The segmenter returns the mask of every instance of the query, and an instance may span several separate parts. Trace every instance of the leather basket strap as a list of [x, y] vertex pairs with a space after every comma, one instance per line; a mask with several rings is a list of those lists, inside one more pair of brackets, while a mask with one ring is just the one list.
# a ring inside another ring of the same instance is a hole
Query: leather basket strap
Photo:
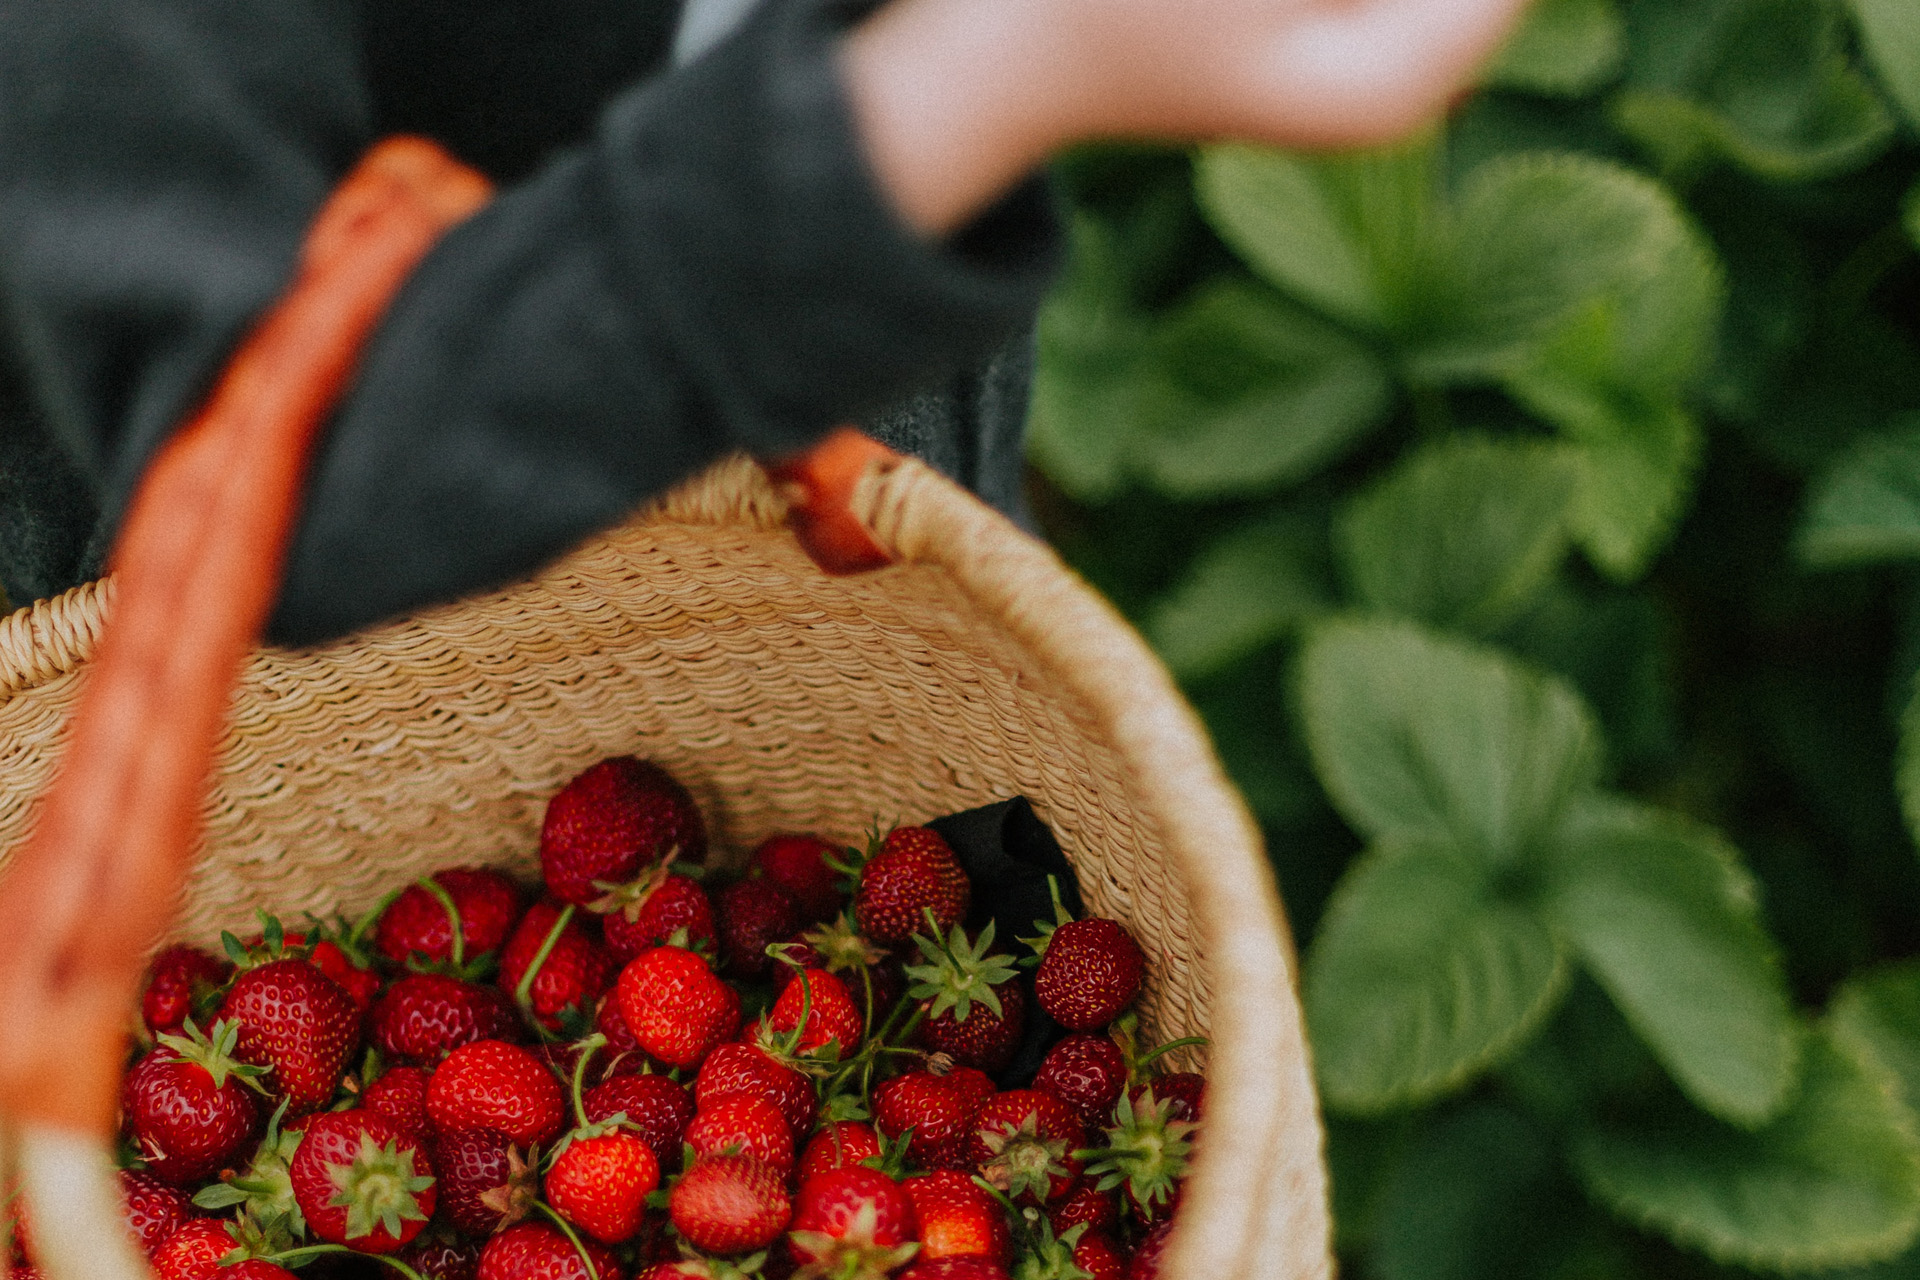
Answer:
[[250, 332], [198, 413], [157, 452], [130, 505], [111, 557], [118, 595], [75, 711], [56, 778], [41, 799], [34, 829], [0, 880], [0, 1066], [0, 1112], [11, 1122], [70, 1129], [105, 1138], [112, 1133], [131, 1016], [146, 955], [171, 918], [200, 836], [201, 815], [233, 687], [273, 603], [314, 440], [355, 371], [365, 341], [414, 267], [443, 234], [488, 201], [488, 181], [428, 141], [396, 137], [375, 146], [324, 204], [308, 234], [292, 285]]

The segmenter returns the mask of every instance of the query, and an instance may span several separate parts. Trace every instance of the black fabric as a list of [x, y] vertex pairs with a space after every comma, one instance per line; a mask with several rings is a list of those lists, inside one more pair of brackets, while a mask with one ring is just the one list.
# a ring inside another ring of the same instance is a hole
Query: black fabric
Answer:
[[[1020, 340], [1058, 253], [1047, 194], [1031, 184], [948, 244], [927, 243], [898, 222], [866, 171], [835, 71], [836, 38], [859, 5], [777, 0], [693, 67], [645, 78], [667, 49], [675, 4], [594, 0], [306, 0], [262, 6], [231, 0], [8, 0], [0, 24], [0, 324], [26, 398], [0, 410], [0, 502], [23, 504], [21, 520], [1, 512], [0, 578], [12, 595], [64, 586], [75, 546], [100, 549], [148, 454], [216, 376], [237, 336], [282, 287], [304, 229], [326, 193], [375, 136], [401, 129], [428, 133], [513, 186], [437, 248], [397, 299], [324, 441], [270, 634], [284, 643], [319, 642], [405, 609], [518, 577], [722, 452], [743, 447], [771, 456], [803, 447], [836, 421], [865, 421], [971, 484], [1015, 494], [1014, 480], [987, 474], [1016, 455], [1026, 376]], [[72, 460], [64, 479], [38, 473], [52, 441]], [[931, 418], [914, 394], [928, 387], [944, 404]]]
[[[993, 922], [997, 946], [1024, 957], [1027, 953], [1016, 940], [1034, 935], [1036, 922], [1055, 919], [1048, 878], [1058, 882], [1063, 904], [1076, 919], [1085, 913], [1074, 872], [1049, 828], [1038, 817], [1026, 797], [1015, 798], [945, 817], [926, 824], [947, 840], [972, 881], [971, 905], [964, 926], [975, 933]], [[1010, 1064], [995, 1076], [996, 1086], [1005, 1089], [1028, 1087], [1050, 1048], [1067, 1033], [1034, 1000], [1031, 973], [1022, 972], [1028, 1000], [1028, 1025]]]

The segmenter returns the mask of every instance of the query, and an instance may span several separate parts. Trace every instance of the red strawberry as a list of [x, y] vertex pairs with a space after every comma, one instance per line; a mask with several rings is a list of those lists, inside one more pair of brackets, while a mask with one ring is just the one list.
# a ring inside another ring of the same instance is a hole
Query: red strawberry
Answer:
[[640, 1231], [649, 1196], [659, 1184], [661, 1171], [657, 1156], [641, 1135], [616, 1127], [604, 1132], [595, 1132], [595, 1126], [568, 1142], [555, 1158], [543, 1183], [547, 1199], [553, 1208], [591, 1236], [610, 1245], [628, 1240]]
[[753, 1157], [777, 1170], [783, 1177], [792, 1170], [795, 1159], [794, 1135], [778, 1108], [764, 1097], [748, 1094], [728, 1094], [702, 1106], [686, 1130], [685, 1140], [697, 1157], [736, 1151]]
[[846, 1058], [857, 1050], [864, 1036], [864, 1019], [852, 993], [838, 977], [822, 969], [800, 970], [787, 980], [768, 1017], [768, 1025], [774, 1032], [789, 1033], [800, 1027], [803, 1008], [806, 1012], [806, 1023], [793, 1050], [796, 1054], [810, 1054], [833, 1042], [838, 1046], [837, 1058]]
[[369, 1253], [390, 1253], [402, 1247], [421, 1231], [433, 1211], [437, 1197], [432, 1166], [418, 1142], [400, 1133], [391, 1123], [371, 1111], [357, 1109], [319, 1115], [310, 1121], [289, 1168], [294, 1193], [310, 1231], [320, 1239]]
[[1086, 1130], [1070, 1107], [1053, 1096], [1033, 1090], [1013, 1090], [989, 1097], [975, 1118], [967, 1145], [967, 1157], [987, 1181], [1022, 1203], [1038, 1203], [1060, 1199], [1070, 1190], [1079, 1177], [1081, 1163], [1072, 1153], [1087, 1145]]
[[1005, 1210], [967, 1175], [956, 1171], [939, 1171], [911, 1178], [904, 1184], [914, 1206], [919, 1225], [922, 1261], [951, 1256], [987, 1256], [1004, 1267], [1012, 1264], [1011, 1235]]
[[837, 858], [841, 850], [813, 835], [782, 834], [768, 837], [754, 851], [751, 862], [766, 878], [782, 887], [795, 899], [806, 922], [821, 922], [831, 919], [841, 908], [845, 898], [839, 883], [840, 873], [828, 863], [828, 858]]
[[1173, 1227], [1173, 1219], [1169, 1218], [1156, 1224], [1137, 1245], [1126, 1274], [1126, 1280], [1158, 1280], [1168, 1240]]
[[195, 1004], [208, 1005], [215, 992], [232, 973], [232, 964], [198, 948], [176, 944], [164, 949], [153, 961], [142, 999], [142, 1016], [148, 1031], [153, 1034], [177, 1032], [188, 1017], [196, 1014]]
[[606, 944], [619, 963], [624, 964], [645, 951], [672, 941], [677, 931], [684, 931], [684, 943], [690, 948], [713, 947], [716, 937], [713, 909], [705, 890], [688, 876], [667, 873], [662, 869], [656, 877], [642, 877], [635, 888], [596, 900], [594, 907], [601, 913], [602, 928]]
[[1048, 1208], [1048, 1216], [1055, 1235], [1063, 1236], [1075, 1226], [1084, 1224], [1092, 1231], [1106, 1232], [1116, 1228], [1120, 1220], [1120, 1211], [1112, 1192], [1100, 1189], [1095, 1181], [1084, 1181], [1068, 1195]]
[[1087, 1126], [1104, 1125], [1127, 1082], [1126, 1058], [1119, 1046], [1107, 1037], [1078, 1033], [1060, 1039], [1044, 1057], [1032, 1087], [1064, 1100]]
[[640, 1074], [616, 1076], [585, 1092], [582, 1105], [588, 1123], [597, 1124], [622, 1114], [652, 1149], [662, 1169], [677, 1168], [686, 1131], [695, 1113], [694, 1101], [686, 1087], [664, 1075]]
[[1036, 999], [1052, 1018], [1072, 1030], [1090, 1031], [1103, 1027], [1120, 1015], [1137, 996], [1145, 973], [1145, 953], [1121, 925], [1109, 919], [1094, 918], [1058, 924], [1039, 945], [1041, 959], [1034, 975]]
[[425, 1068], [402, 1065], [390, 1069], [362, 1090], [362, 1105], [386, 1119], [401, 1133], [417, 1141], [425, 1140], [430, 1134], [430, 1125], [426, 1115], [425, 1100], [432, 1073]]
[[518, 1028], [510, 1003], [498, 989], [440, 974], [408, 974], [397, 979], [373, 1007], [369, 1018], [373, 1043], [387, 1058], [406, 1063], [435, 1066], [455, 1049], [481, 1039], [514, 1039]]
[[1104, 1231], [1089, 1229], [1073, 1244], [1072, 1257], [1073, 1264], [1088, 1275], [1089, 1280], [1126, 1280], [1128, 1260], [1126, 1255]]
[[571, 1022], [584, 1029], [617, 970], [613, 957], [589, 934], [571, 908], [544, 901], [527, 910], [502, 952], [498, 984], [519, 1002], [539, 1024], [552, 1032]]
[[793, 1206], [780, 1171], [747, 1155], [717, 1155], [699, 1161], [676, 1182], [669, 1196], [669, 1212], [675, 1228], [695, 1247], [706, 1252], [726, 1255], [744, 1253], [768, 1247], [788, 1226]]
[[159, 1046], [140, 1060], [127, 1075], [122, 1087], [122, 1106], [129, 1129], [153, 1176], [179, 1187], [206, 1179], [234, 1160], [259, 1131], [261, 1117], [254, 1097], [260, 1086], [248, 1077], [259, 1075], [260, 1068], [240, 1065], [233, 1057], [239, 1029], [234, 1023], [216, 1023], [211, 1039], [188, 1020], [185, 1036], [162, 1035]]
[[219, 1280], [300, 1280], [295, 1274], [276, 1264], [259, 1257], [242, 1261], [229, 1267], [221, 1268], [216, 1274]]
[[611, 992], [602, 1001], [595, 1019], [595, 1030], [607, 1038], [601, 1059], [593, 1065], [604, 1077], [642, 1072], [647, 1069], [646, 1055], [620, 1013], [617, 1001]]
[[748, 979], [765, 977], [773, 963], [765, 948], [793, 936], [802, 924], [800, 907], [794, 897], [774, 881], [764, 878], [748, 878], [721, 889], [715, 900], [715, 918], [723, 966], [729, 974]]
[[602, 1280], [622, 1280], [625, 1274], [614, 1255], [596, 1242], [584, 1239], [578, 1249], [557, 1229], [545, 1223], [529, 1221], [512, 1225], [489, 1239], [481, 1258], [477, 1280], [590, 1280], [588, 1258], [592, 1259], [592, 1272]]
[[450, 1238], [436, 1238], [431, 1233], [420, 1236], [396, 1257], [426, 1280], [477, 1280], [483, 1248], [482, 1243], [458, 1241]]
[[896, 827], [881, 840], [879, 849], [862, 867], [853, 907], [863, 934], [882, 946], [896, 945], [927, 929], [926, 912], [932, 911], [936, 933], [944, 934], [964, 917], [970, 900], [970, 882], [947, 842], [930, 828]]
[[558, 1082], [536, 1057], [523, 1048], [497, 1040], [483, 1040], [456, 1049], [434, 1073], [427, 1095], [427, 1114], [436, 1128], [443, 1132], [459, 1129], [494, 1128], [522, 1146], [537, 1146], [557, 1137], [564, 1123], [564, 1097]]
[[737, 1032], [742, 1014], [739, 993], [718, 978], [695, 953], [676, 947], [659, 947], [636, 958], [620, 974], [615, 992], [620, 1012], [643, 1050], [672, 1067], [693, 1068], [714, 1048]]
[[150, 1256], [174, 1232], [195, 1216], [190, 1196], [182, 1189], [165, 1183], [146, 1170], [123, 1170], [119, 1173], [128, 1225], [141, 1251]]
[[874, 1127], [888, 1139], [912, 1129], [907, 1150], [910, 1159], [923, 1167], [938, 1167], [968, 1133], [980, 1102], [951, 1075], [938, 1075], [922, 1070], [886, 1080], [872, 1090]]
[[237, 1054], [243, 1061], [272, 1068], [271, 1085], [287, 1097], [290, 1115], [300, 1115], [326, 1106], [360, 1043], [361, 1012], [347, 992], [308, 961], [290, 958], [263, 963], [238, 975], [219, 1010], [221, 1019], [239, 1023]]
[[507, 1135], [495, 1129], [469, 1128], [440, 1132], [432, 1142], [432, 1157], [437, 1175], [441, 1212], [460, 1229], [477, 1236], [487, 1236], [526, 1217], [539, 1193], [537, 1173]]
[[719, 1099], [732, 1094], [745, 1094], [764, 1098], [778, 1108], [792, 1134], [809, 1133], [812, 1128], [817, 1106], [813, 1084], [805, 1075], [783, 1064], [754, 1044], [731, 1042], [717, 1046], [702, 1062], [695, 1083], [695, 1100], [703, 1110]]
[[596, 764], [569, 782], [549, 803], [539, 840], [542, 869], [549, 891], [563, 901], [584, 905], [603, 897], [607, 887], [635, 881], [647, 864], [658, 862], [670, 851], [695, 864], [706, 859], [705, 825], [689, 793], [663, 769], [630, 757], [614, 757]]
[[916, 1264], [896, 1274], [893, 1280], [1009, 1280], [1007, 1271], [996, 1261], [982, 1256], [951, 1256]]
[[956, 924], [944, 940], [920, 933], [913, 940], [926, 962], [904, 970], [912, 983], [907, 993], [920, 1001], [925, 1020], [919, 1033], [923, 1043], [964, 1065], [995, 1072], [1009, 1063], [1025, 1029], [1026, 995], [1012, 957], [992, 953], [995, 927], [991, 921], [972, 942]]
[[882, 1277], [903, 1264], [917, 1253], [915, 1203], [896, 1181], [875, 1169], [852, 1165], [819, 1173], [801, 1188], [790, 1239], [796, 1258], [822, 1274], [858, 1280]]
[[[357, 960], [322, 931], [313, 936], [298, 932], [284, 934], [278, 942], [266, 941], [266, 951], [270, 958], [281, 958], [282, 953], [300, 955], [336, 983], [348, 994], [358, 1012], [365, 1015], [382, 985], [380, 975], [372, 970], [370, 957], [362, 956]], [[255, 938], [253, 946], [259, 947], [264, 939]]]
[[813, 1176], [828, 1169], [850, 1166], [881, 1155], [883, 1148], [880, 1138], [870, 1125], [855, 1121], [833, 1121], [822, 1127], [809, 1141], [799, 1158], [795, 1172], [796, 1181], [804, 1186]]
[[1193, 1072], [1176, 1072], [1159, 1076], [1134, 1087], [1129, 1092], [1137, 1111], [1141, 1105], [1143, 1096], [1150, 1088], [1155, 1096], [1172, 1105], [1167, 1117], [1172, 1120], [1197, 1122], [1201, 1118], [1205, 1086], [1205, 1077]]
[[158, 1280], [212, 1280], [220, 1271], [220, 1260], [240, 1247], [228, 1221], [220, 1219], [196, 1218], [185, 1223], [164, 1241], [150, 1257]]
[[[437, 872], [429, 879], [439, 892], [417, 883], [401, 892], [381, 915], [374, 935], [377, 952], [397, 966], [413, 959], [425, 963], [465, 965], [503, 945], [520, 913], [521, 895], [517, 884], [501, 873], [481, 868], [456, 868]], [[459, 918], [460, 957], [455, 958], [453, 915]]]

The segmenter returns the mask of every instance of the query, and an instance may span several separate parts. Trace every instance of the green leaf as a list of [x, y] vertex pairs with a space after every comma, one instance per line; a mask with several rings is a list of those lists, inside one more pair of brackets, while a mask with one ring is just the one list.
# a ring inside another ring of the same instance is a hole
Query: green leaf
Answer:
[[1920, 129], [1920, 7], [1908, 0], [1851, 0], [1851, 7], [1860, 32], [1863, 49], [1881, 84], [1903, 111], [1910, 125]]
[[1371, 838], [1398, 836], [1444, 841], [1490, 861], [1513, 863], [1549, 833], [1567, 800], [1593, 785], [1601, 746], [1588, 709], [1566, 685], [1486, 648], [1441, 637], [1411, 624], [1340, 617], [1314, 625], [1303, 648], [1298, 671], [1304, 731], [1319, 779], [1350, 824]]
[[1485, 80], [1489, 85], [1559, 96], [1578, 96], [1590, 92], [1617, 74], [1625, 54], [1624, 25], [1612, 0], [1536, 0], [1529, 14], [1490, 67]]
[[1920, 678], [1916, 678], [1911, 687], [1900, 721], [1895, 765], [1896, 771], [1895, 783], [1908, 831], [1916, 841], [1920, 841]]
[[1564, 988], [1568, 972], [1563, 948], [1530, 910], [1496, 897], [1492, 870], [1485, 862], [1428, 839], [1384, 841], [1353, 865], [1331, 899], [1305, 965], [1304, 1004], [1322, 1094], [1329, 1106], [1364, 1113], [1415, 1104], [1458, 1087], [1517, 1048], [1550, 1012]]
[[1615, 124], [1647, 150], [1668, 173], [1684, 179], [1713, 159], [1724, 159], [1760, 176], [1779, 181], [1805, 181], [1859, 167], [1883, 150], [1893, 134], [1893, 120], [1879, 99], [1848, 62], [1832, 6], [1820, 0], [1743, 0], [1722, 8], [1722, 15], [1681, 56], [1668, 55], [1665, 82], [1632, 87], [1619, 94], [1611, 108]]
[[1597, 1127], [1574, 1143], [1573, 1162], [1591, 1192], [1618, 1214], [1727, 1263], [1770, 1271], [1813, 1270], [1890, 1258], [1906, 1247], [1920, 1226], [1920, 1149], [1906, 1112], [1873, 1075], [1818, 1030], [1809, 1034], [1801, 1090], [1786, 1111], [1762, 1129], [1743, 1132], [1677, 1104]]
[[1920, 558], [1920, 417], [1910, 417], [1893, 430], [1861, 441], [1846, 451], [1813, 486], [1805, 517], [1797, 534], [1798, 558], [1810, 566], [1825, 568], [1872, 562]]
[[1245, 280], [1221, 278], [1202, 288], [1193, 299], [1168, 317], [1156, 335], [1151, 370], [1142, 372], [1151, 428], [1131, 434], [1130, 463], [1155, 489], [1176, 496], [1204, 496], [1259, 491], [1303, 477], [1346, 448], [1381, 421], [1391, 402], [1392, 387], [1382, 363], [1370, 350], [1267, 287]]
[[1908, 190], [1903, 198], [1901, 212], [1903, 225], [1911, 241], [1916, 245], [1920, 245], [1920, 181], [1916, 181]]
[[1754, 887], [1735, 854], [1716, 834], [1672, 816], [1617, 800], [1580, 805], [1559, 833], [1547, 865], [1545, 898], [1553, 921], [1648, 1046], [1692, 1100], [1724, 1120], [1752, 1127], [1772, 1117], [1787, 1101], [1797, 1065], [1798, 1033], [1774, 947], [1760, 919]]
[[1328, 607], [1322, 540], [1311, 523], [1290, 510], [1231, 531], [1202, 551], [1177, 587], [1154, 607], [1143, 629], [1170, 668], [1182, 678], [1193, 679], [1216, 672], [1278, 638]]
[[1423, 309], [1437, 154], [1429, 138], [1387, 150], [1309, 157], [1234, 143], [1202, 150], [1196, 165], [1196, 190], [1204, 214], [1226, 242], [1267, 279], [1341, 321], [1378, 333], [1403, 331]]
[[1882, 1071], [1908, 1109], [1920, 1111], [1920, 961], [1908, 960], [1854, 975], [1835, 992], [1829, 1003], [1828, 1023], [1834, 1038], [1856, 1058]]
[[1564, 557], [1568, 540], [1569, 508], [1582, 473], [1567, 450], [1538, 442], [1501, 442], [1463, 434], [1412, 454], [1376, 483], [1350, 501], [1335, 525], [1335, 550], [1356, 598], [1372, 608], [1441, 626], [1483, 633], [1503, 623], [1549, 579]]

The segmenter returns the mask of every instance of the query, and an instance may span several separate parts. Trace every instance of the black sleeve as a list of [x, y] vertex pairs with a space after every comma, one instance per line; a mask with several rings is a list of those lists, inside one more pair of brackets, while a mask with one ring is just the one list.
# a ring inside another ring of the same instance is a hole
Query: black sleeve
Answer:
[[1031, 317], [1058, 253], [1051, 206], [1043, 186], [1031, 183], [949, 242], [925, 241], [900, 222], [868, 172], [839, 83], [835, 48], [848, 11], [812, 0], [772, 0], [741, 31], [690, 67], [650, 82], [613, 103], [590, 145], [563, 155], [447, 237], [409, 283], [368, 351], [360, 379], [325, 443], [272, 633], [283, 642], [315, 642], [422, 603], [519, 577], [721, 453], [740, 446], [767, 456], [799, 450], [836, 422], [855, 420], [986, 357]]

